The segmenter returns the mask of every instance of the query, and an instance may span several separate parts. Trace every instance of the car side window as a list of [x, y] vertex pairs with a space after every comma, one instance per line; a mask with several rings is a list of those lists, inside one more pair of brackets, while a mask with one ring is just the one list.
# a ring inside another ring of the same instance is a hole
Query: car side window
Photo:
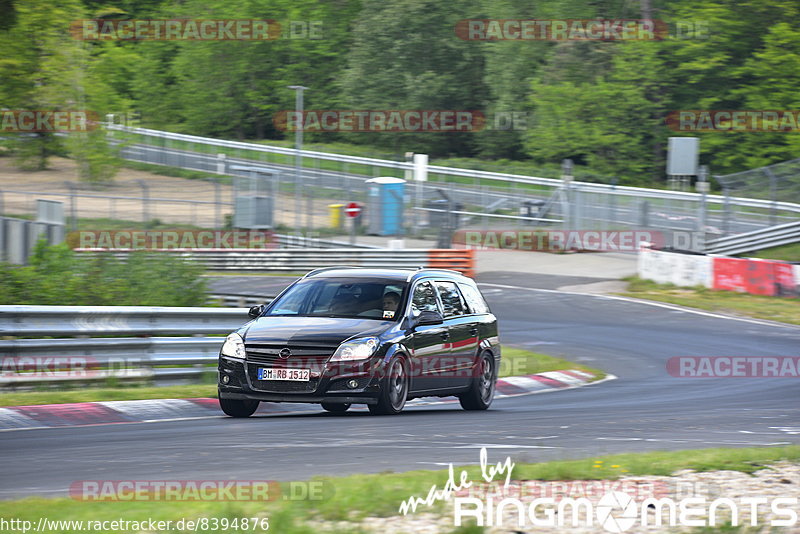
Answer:
[[472, 313], [481, 314], [489, 313], [489, 308], [478, 289], [468, 284], [459, 283], [459, 287]]
[[455, 283], [451, 282], [437, 281], [435, 283], [440, 295], [444, 310], [444, 316], [447, 317], [463, 315], [468, 313], [459, 291]]
[[416, 315], [424, 311], [431, 311], [439, 313], [435, 290], [430, 282], [423, 282], [415, 285], [412, 301], [412, 312]]

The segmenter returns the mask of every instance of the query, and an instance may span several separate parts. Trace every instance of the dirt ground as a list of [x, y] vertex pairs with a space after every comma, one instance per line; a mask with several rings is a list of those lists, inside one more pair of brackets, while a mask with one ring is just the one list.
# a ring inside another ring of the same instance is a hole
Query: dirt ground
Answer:
[[[8, 215], [35, 214], [37, 198], [63, 201], [66, 216], [70, 213], [70, 183], [74, 184], [76, 195], [75, 210], [79, 218], [105, 218], [135, 221], [144, 221], [146, 207], [148, 220], [158, 219], [162, 222], [188, 224], [209, 228], [219, 227], [224, 220], [216, 221], [215, 188], [212, 182], [164, 176], [121, 167], [112, 184], [99, 189], [93, 189], [79, 182], [75, 161], [64, 158], [50, 158], [48, 169], [43, 171], [20, 171], [13, 164], [12, 158], [0, 157], [0, 214]], [[295, 198], [291, 195], [279, 195], [275, 201], [275, 223], [295, 226]], [[317, 228], [330, 225], [327, 204], [340, 203], [345, 199], [323, 198], [312, 202], [313, 226]], [[229, 185], [220, 185], [221, 217], [232, 212], [233, 187]], [[307, 200], [303, 199], [301, 225], [307, 226]], [[144, 202], [143, 183], [147, 190], [148, 202]]]

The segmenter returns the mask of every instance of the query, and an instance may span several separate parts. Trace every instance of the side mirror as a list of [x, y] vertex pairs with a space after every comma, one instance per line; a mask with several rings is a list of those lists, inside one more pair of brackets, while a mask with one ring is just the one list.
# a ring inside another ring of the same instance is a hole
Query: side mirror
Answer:
[[415, 321], [415, 326], [426, 325], [434, 325], [441, 324], [445, 321], [442, 316], [439, 312], [433, 311], [422, 311]]
[[258, 306], [254, 306], [249, 309], [248, 316], [252, 319], [254, 319], [260, 316], [263, 312], [264, 307], [261, 305], [256, 305]]

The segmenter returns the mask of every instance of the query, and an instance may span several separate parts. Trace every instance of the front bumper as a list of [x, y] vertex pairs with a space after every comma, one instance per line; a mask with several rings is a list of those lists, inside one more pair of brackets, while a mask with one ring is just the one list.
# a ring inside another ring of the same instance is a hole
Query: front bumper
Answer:
[[[353, 367], [342, 369], [333, 374], [328, 366], [319, 376], [313, 376], [309, 382], [279, 381], [260, 381], [256, 379], [257, 368], [266, 366], [262, 363], [258, 363], [220, 356], [218, 368], [219, 372], [219, 381], [218, 385], [220, 398], [277, 402], [319, 403], [324, 402], [375, 404], [379, 393], [380, 373], [375, 370], [380, 368], [379, 362], [369, 361]], [[356, 387], [352, 387], [347, 383], [356, 380]]]
[[334, 395], [312, 396], [296, 394], [286, 394], [264, 393], [252, 391], [246, 392], [241, 390], [237, 391], [233, 391], [220, 385], [219, 390], [219, 398], [245, 400], [253, 400], [273, 402], [316, 403], [326, 402], [331, 403], [356, 404], [377, 404], [377, 394], [372, 394], [368, 395], [363, 393], [356, 396]]

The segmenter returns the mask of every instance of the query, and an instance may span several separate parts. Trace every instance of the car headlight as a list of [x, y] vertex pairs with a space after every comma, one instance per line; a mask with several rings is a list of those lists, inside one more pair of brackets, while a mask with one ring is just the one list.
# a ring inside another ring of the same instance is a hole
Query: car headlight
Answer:
[[225, 356], [244, 359], [246, 355], [244, 343], [242, 337], [237, 333], [231, 333], [226, 338], [221, 350], [221, 354]]
[[338, 348], [331, 359], [331, 361], [351, 361], [367, 359], [373, 354], [379, 345], [379, 340], [375, 337], [365, 337], [356, 339], [342, 343]]

